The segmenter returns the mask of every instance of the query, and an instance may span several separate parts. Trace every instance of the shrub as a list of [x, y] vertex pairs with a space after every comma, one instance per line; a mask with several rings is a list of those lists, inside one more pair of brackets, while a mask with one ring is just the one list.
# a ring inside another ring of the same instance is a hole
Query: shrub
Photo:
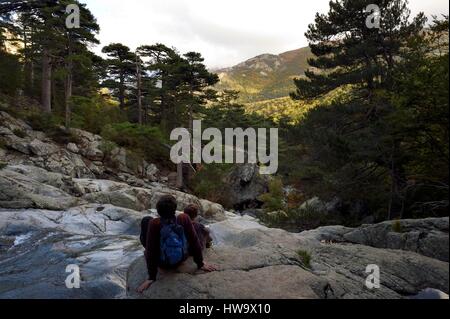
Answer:
[[392, 225], [392, 230], [397, 233], [403, 233], [403, 228], [400, 220], [395, 220]]
[[14, 95], [21, 86], [23, 74], [19, 58], [17, 55], [10, 54], [4, 51], [5, 50], [0, 50], [0, 92], [11, 95]]
[[261, 221], [265, 224], [270, 227], [287, 227], [287, 224], [294, 222], [294, 219], [288, 214], [290, 213], [280, 210], [276, 211], [266, 212], [265, 213], [261, 215]]
[[58, 126], [62, 123], [61, 119], [57, 118], [55, 115], [41, 112], [32, 111], [24, 114], [25, 121], [35, 130], [40, 131], [47, 133], [53, 130], [58, 128]]
[[103, 140], [99, 147], [99, 149], [103, 152], [106, 157], [110, 157], [113, 150], [119, 146], [113, 142], [107, 140]]
[[111, 124], [122, 123], [126, 121], [126, 114], [120, 110], [118, 106], [114, 105], [103, 98], [99, 96], [89, 98], [87, 97], [73, 96], [72, 99], [72, 118], [71, 125], [74, 127], [89, 131], [95, 134], [100, 134], [106, 125]]
[[125, 123], [113, 124], [109, 124], [104, 127], [101, 133], [103, 138], [131, 151], [136, 155], [138, 155], [150, 162], [156, 162], [167, 166], [172, 164], [169, 157], [169, 150], [163, 145], [167, 142], [163, 134], [159, 128], [139, 125], [126, 122]]
[[14, 129], [13, 131], [14, 135], [18, 136], [16, 137], [25, 138], [27, 136], [26, 132], [20, 129]]
[[269, 192], [260, 196], [258, 199], [264, 203], [263, 207], [266, 212], [270, 212], [286, 210], [286, 205], [284, 195], [283, 184], [280, 178], [275, 178], [269, 182]]
[[311, 258], [312, 260], [310, 253], [304, 250], [301, 250], [297, 251], [298, 256], [299, 256], [301, 261], [304, 266], [310, 269], [311, 269]]
[[54, 140], [56, 143], [65, 145], [69, 143], [73, 143], [78, 144], [80, 143], [80, 139], [73, 131], [65, 129], [64, 127], [60, 126], [52, 129], [47, 132], [47, 136]]
[[218, 203], [227, 208], [231, 208], [228, 194], [225, 183], [223, 181], [230, 171], [231, 165], [227, 164], [210, 164], [201, 166], [191, 181], [188, 181], [188, 185], [193, 191], [196, 196]]

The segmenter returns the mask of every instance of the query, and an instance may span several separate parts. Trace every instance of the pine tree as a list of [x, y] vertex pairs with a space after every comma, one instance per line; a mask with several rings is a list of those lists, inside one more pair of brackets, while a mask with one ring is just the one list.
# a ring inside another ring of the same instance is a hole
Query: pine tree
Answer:
[[[338, 87], [349, 84], [367, 89], [370, 95], [374, 89], [383, 87], [391, 82], [395, 56], [398, 56], [400, 49], [407, 39], [421, 31], [426, 20], [422, 12], [409, 23], [410, 13], [406, 0], [335, 0], [330, 2], [330, 9], [328, 14], [316, 14], [315, 24], [310, 24], [308, 30], [305, 35], [309, 42], [312, 52], [316, 57], [308, 61], [313, 68], [305, 72], [306, 78], [295, 79], [296, 91], [290, 95], [295, 99], [308, 99], [318, 97]], [[365, 10], [371, 3], [378, 6], [380, 10], [380, 27], [368, 27], [367, 22], [371, 13]]]
[[112, 90], [114, 96], [118, 98], [121, 110], [125, 109], [127, 100], [130, 94], [136, 73], [135, 63], [136, 59], [135, 54], [125, 45], [118, 43], [113, 43], [103, 48], [102, 51], [104, 53], [110, 58], [106, 60], [107, 78], [102, 84]]

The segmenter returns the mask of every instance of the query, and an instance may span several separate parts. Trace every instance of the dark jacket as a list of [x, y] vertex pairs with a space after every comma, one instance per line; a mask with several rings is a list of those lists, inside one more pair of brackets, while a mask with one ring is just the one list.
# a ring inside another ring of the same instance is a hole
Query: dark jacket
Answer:
[[209, 231], [203, 224], [193, 221], [193, 225], [200, 242], [202, 249], [203, 250], [207, 248], [211, 247], [212, 239]]

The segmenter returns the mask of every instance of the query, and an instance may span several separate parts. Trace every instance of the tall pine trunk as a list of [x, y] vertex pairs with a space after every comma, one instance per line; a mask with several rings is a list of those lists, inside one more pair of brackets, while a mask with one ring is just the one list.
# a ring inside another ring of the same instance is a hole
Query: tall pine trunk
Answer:
[[137, 94], [138, 114], [138, 121], [139, 125], [143, 125], [142, 106], [141, 77], [141, 71], [140, 66], [139, 57], [136, 53], [136, 63], [137, 83]]
[[119, 105], [121, 110], [124, 110], [125, 108], [125, 78], [123, 72], [121, 72], [119, 82]]
[[51, 108], [52, 88], [52, 83], [51, 79], [52, 75], [52, 70], [51, 59], [48, 50], [44, 48], [42, 55], [42, 87], [41, 98], [42, 98], [41, 102], [43, 111], [47, 113], [51, 113], [52, 107]]
[[71, 115], [71, 109], [70, 105], [72, 94], [73, 81], [72, 78], [71, 68], [69, 68], [68, 75], [67, 73], [65, 84], [65, 123], [66, 129], [70, 129]]
[[70, 41], [70, 37], [69, 35], [68, 44], [68, 60], [66, 64], [66, 73], [67, 71], [65, 82], [65, 125], [66, 129], [70, 129], [71, 115], [71, 109], [70, 105], [72, 96], [73, 84], [72, 67], [73, 69], [72, 56], [72, 50]]

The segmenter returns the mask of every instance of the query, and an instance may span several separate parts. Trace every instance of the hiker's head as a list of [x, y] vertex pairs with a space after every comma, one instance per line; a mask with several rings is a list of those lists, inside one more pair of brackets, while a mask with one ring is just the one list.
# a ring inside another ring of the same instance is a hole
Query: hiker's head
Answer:
[[190, 216], [191, 220], [194, 220], [198, 215], [198, 211], [199, 209], [197, 205], [191, 204], [184, 209], [184, 213]]
[[174, 197], [170, 195], [166, 195], [166, 196], [161, 197], [156, 206], [157, 211], [161, 218], [167, 219], [175, 216], [177, 207], [177, 203], [175, 197]]

